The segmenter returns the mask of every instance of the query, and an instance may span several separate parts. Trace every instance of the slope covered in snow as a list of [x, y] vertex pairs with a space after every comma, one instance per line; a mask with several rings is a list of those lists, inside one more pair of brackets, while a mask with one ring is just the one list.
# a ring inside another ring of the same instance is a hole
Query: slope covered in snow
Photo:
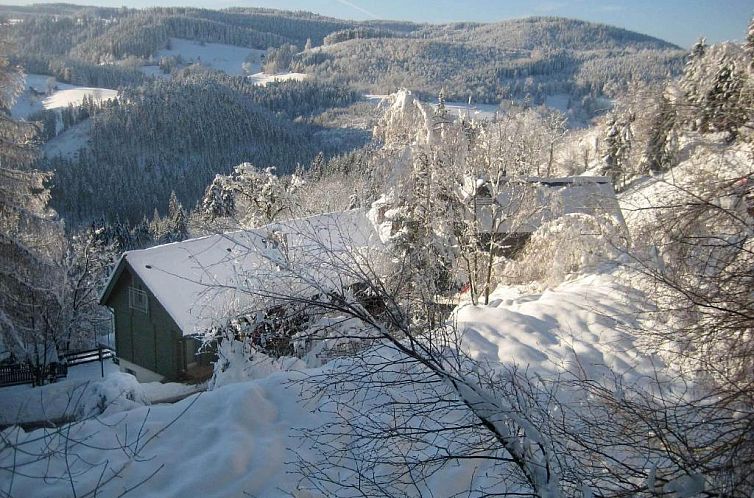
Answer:
[[45, 109], [56, 109], [79, 105], [87, 95], [98, 101], [110, 100], [117, 97], [117, 90], [91, 87], [82, 87], [59, 82], [47, 75], [27, 74], [25, 81], [25, 90], [19, 97], [11, 110], [11, 115], [15, 118], [26, 118], [35, 112]]
[[42, 145], [42, 151], [45, 156], [49, 158], [58, 156], [67, 159], [74, 159], [80, 149], [87, 148], [91, 126], [91, 121], [87, 119], [69, 128]]
[[294, 81], [303, 81], [309, 77], [307, 74], [294, 72], [270, 75], [263, 72], [260, 72], [249, 75], [248, 77], [254, 84], [264, 86], [272, 82], [280, 82], [293, 80]]
[[[266, 52], [262, 50], [217, 43], [203, 43], [192, 40], [176, 38], [170, 38], [169, 47], [161, 50], [155, 54], [155, 58], [168, 57], [174, 57], [182, 59], [184, 63], [198, 63], [215, 70], [222, 71], [230, 75], [241, 75], [261, 71], [260, 57]], [[153, 69], [141, 69], [150, 76], [156, 74]], [[243, 63], [250, 60], [248, 70], [244, 70]], [[147, 68], [153, 68], [153, 66], [147, 66]]]

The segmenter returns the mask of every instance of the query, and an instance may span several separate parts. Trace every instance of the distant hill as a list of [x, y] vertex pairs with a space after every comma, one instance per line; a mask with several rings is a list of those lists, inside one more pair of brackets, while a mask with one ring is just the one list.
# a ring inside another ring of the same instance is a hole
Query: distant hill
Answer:
[[537, 103], [554, 94], [566, 94], [576, 101], [584, 97], [617, 96], [631, 83], [652, 84], [679, 73], [685, 53], [678, 47], [662, 40], [611, 26], [569, 19], [540, 17], [486, 24], [471, 23], [417, 26], [416, 31], [406, 34], [352, 37], [300, 55], [294, 65], [295, 70], [310, 73], [325, 79], [354, 85], [366, 92], [387, 93], [400, 86], [409, 87], [426, 98], [434, 97], [442, 88], [449, 99], [494, 103], [503, 99], [528, 97]]
[[[357, 104], [362, 94], [388, 94], [404, 86], [430, 102], [443, 90], [448, 101], [488, 103], [493, 115], [501, 102], [511, 99], [536, 105], [556, 102], [573, 123], [584, 123], [610, 105], [610, 101], [635, 83], [647, 87], [680, 72], [685, 52], [665, 41], [611, 26], [561, 18], [540, 17], [492, 23], [421, 24], [397, 21], [355, 21], [335, 19], [310, 13], [251, 8], [216, 10], [189, 8], [116, 9], [59, 4], [29, 6], [0, 6], [0, 27], [15, 45], [10, 54], [13, 61], [46, 82], [51, 75], [58, 83], [118, 90], [121, 97], [110, 105], [42, 111], [29, 118], [44, 122], [44, 139], [51, 140], [63, 132], [71, 131], [46, 148], [48, 156], [40, 168], [56, 171], [52, 205], [70, 222], [86, 222], [102, 214], [136, 221], [165, 206], [172, 190], [187, 205], [193, 205], [217, 172], [225, 174], [236, 164], [249, 160], [260, 166], [276, 166], [281, 174], [308, 164], [322, 152], [324, 159], [365, 144], [369, 131], [342, 129], [341, 124], [372, 110], [368, 105]], [[261, 89], [247, 74], [262, 67], [278, 73], [297, 72], [307, 81], [272, 84]], [[222, 75], [221, 68], [236, 76]]]
[[[17, 59], [38, 73], [52, 73], [66, 82], [61, 66], [89, 64], [89, 68], [79, 68], [79, 73], [97, 73], [101, 64], [121, 61], [129, 57], [148, 59], [166, 46], [170, 37], [264, 49], [290, 43], [302, 51], [308, 40], [313, 48], [294, 57], [293, 68], [328, 81], [349, 84], [367, 93], [386, 93], [405, 85], [426, 98], [433, 97], [443, 88], [450, 99], [495, 103], [508, 98], [530, 98], [536, 103], [553, 94], [568, 94], [575, 102], [585, 97], [616, 96], [632, 83], [651, 84], [681, 71], [684, 52], [673, 44], [649, 36], [606, 25], [564, 18], [536, 17], [492, 23], [455, 23], [438, 25], [393, 21], [354, 21], [334, 19], [310, 13], [251, 8], [212, 10], [189, 8], [113, 9], [57, 4], [24, 7], [0, 6], [0, 17], [24, 20], [7, 27], [18, 43]], [[139, 82], [129, 70], [116, 65], [122, 73], [123, 84], [130, 85]], [[92, 84], [79, 79], [77, 84]]]

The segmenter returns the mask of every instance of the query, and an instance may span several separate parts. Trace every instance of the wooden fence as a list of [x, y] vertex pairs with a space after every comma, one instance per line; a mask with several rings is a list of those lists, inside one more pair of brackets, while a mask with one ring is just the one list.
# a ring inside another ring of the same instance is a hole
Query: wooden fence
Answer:
[[7, 386], [30, 383], [35, 383], [38, 378], [47, 379], [54, 382], [59, 379], [67, 376], [68, 367], [66, 364], [54, 363], [41, 367], [37, 367], [24, 363], [22, 364], [15, 364], [0, 366], [0, 387]]
[[36, 379], [46, 379], [53, 382], [66, 377], [68, 372], [68, 367], [98, 361], [103, 361], [114, 357], [114, 352], [106, 346], [100, 345], [99, 347], [88, 350], [71, 352], [67, 353], [62, 356], [63, 360], [61, 363], [51, 363], [43, 367], [38, 367], [25, 363], [17, 363], [0, 366], [0, 387], [7, 386], [31, 383], [36, 382]]
[[114, 351], [105, 346], [101, 345], [99, 347], [88, 350], [72, 352], [64, 354], [63, 356], [68, 366], [71, 366], [88, 363], [95, 361], [102, 361], [114, 357]]

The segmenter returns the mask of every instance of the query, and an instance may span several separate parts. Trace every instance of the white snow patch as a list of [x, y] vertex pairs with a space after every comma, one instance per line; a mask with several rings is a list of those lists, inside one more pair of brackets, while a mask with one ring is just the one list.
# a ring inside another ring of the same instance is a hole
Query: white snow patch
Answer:
[[258, 72], [247, 77], [256, 85], [265, 86], [269, 83], [273, 82], [294, 81], [302, 81], [310, 77], [307, 74], [294, 72], [276, 74], [270, 75], [262, 72]]
[[117, 90], [93, 87], [82, 87], [59, 82], [49, 75], [27, 74], [25, 78], [25, 89], [11, 109], [11, 115], [15, 118], [23, 119], [34, 113], [43, 109], [56, 109], [81, 104], [85, 96], [92, 96], [97, 102], [117, 98]]
[[85, 96], [92, 97], [95, 101], [100, 102], [116, 99], [118, 94], [117, 90], [91, 87], [76, 87], [74, 88], [58, 91], [43, 100], [42, 104], [45, 109], [51, 109], [64, 108], [70, 105], [80, 105], [83, 101]]
[[[155, 58], [174, 56], [180, 56], [186, 64], [198, 63], [204, 66], [233, 75], [243, 75], [247, 73], [242, 66], [248, 57], [257, 62], [252, 62], [248, 72], [256, 72], [261, 71], [260, 56], [267, 51], [231, 45], [215, 43], [203, 43], [191, 40], [175, 38], [170, 38], [169, 49], [162, 49], [155, 54]], [[144, 66], [142, 71], [149, 75], [154, 75], [154, 69], [149, 66]]]
[[170, 79], [170, 74], [163, 72], [158, 65], [147, 65], [139, 67], [139, 70], [147, 76], [162, 79]]
[[73, 159], [81, 149], [88, 147], [89, 134], [91, 127], [91, 123], [90, 119], [86, 119], [53, 138], [42, 146], [42, 150], [45, 156], [50, 158], [58, 156], [67, 159]]
[[140, 384], [132, 375], [120, 372], [119, 367], [108, 359], [101, 365], [98, 361], [70, 367], [66, 378], [54, 383], [35, 388], [28, 384], [0, 388], [0, 425], [31, 423], [49, 421], [79, 419], [104, 413], [113, 413], [131, 409], [141, 405], [170, 401], [203, 390], [202, 386], [173, 383], [161, 383], [157, 382]]
[[546, 95], [544, 105], [547, 107], [557, 110], [565, 114], [568, 113], [569, 109], [570, 96], [567, 94], [555, 94], [551, 95]]
[[516, 364], [540, 375], [554, 377], [566, 371], [575, 372], [597, 381], [612, 379], [613, 373], [623, 376], [623, 380], [630, 385], [649, 385], [664, 365], [657, 356], [638, 354], [634, 336], [629, 332], [641, 309], [641, 303], [646, 301], [639, 293], [620, 284], [616, 277], [608, 274], [585, 276], [539, 294], [517, 295], [504, 286], [492, 293], [489, 306], [462, 306], [456, 313], [459, 328], [463, 331], [463, 346], [471, 356], [491, 364]]

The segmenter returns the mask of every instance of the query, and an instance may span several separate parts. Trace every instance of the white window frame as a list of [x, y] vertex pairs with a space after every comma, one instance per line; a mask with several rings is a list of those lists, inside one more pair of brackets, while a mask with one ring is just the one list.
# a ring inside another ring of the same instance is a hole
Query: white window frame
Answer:
[[149, 310], [149, 303], [148, 294], [143, 290], [136, 287], [129, 287], [128, 299], [129, 303], [129, 308], [143, 313], [148, 314]]

